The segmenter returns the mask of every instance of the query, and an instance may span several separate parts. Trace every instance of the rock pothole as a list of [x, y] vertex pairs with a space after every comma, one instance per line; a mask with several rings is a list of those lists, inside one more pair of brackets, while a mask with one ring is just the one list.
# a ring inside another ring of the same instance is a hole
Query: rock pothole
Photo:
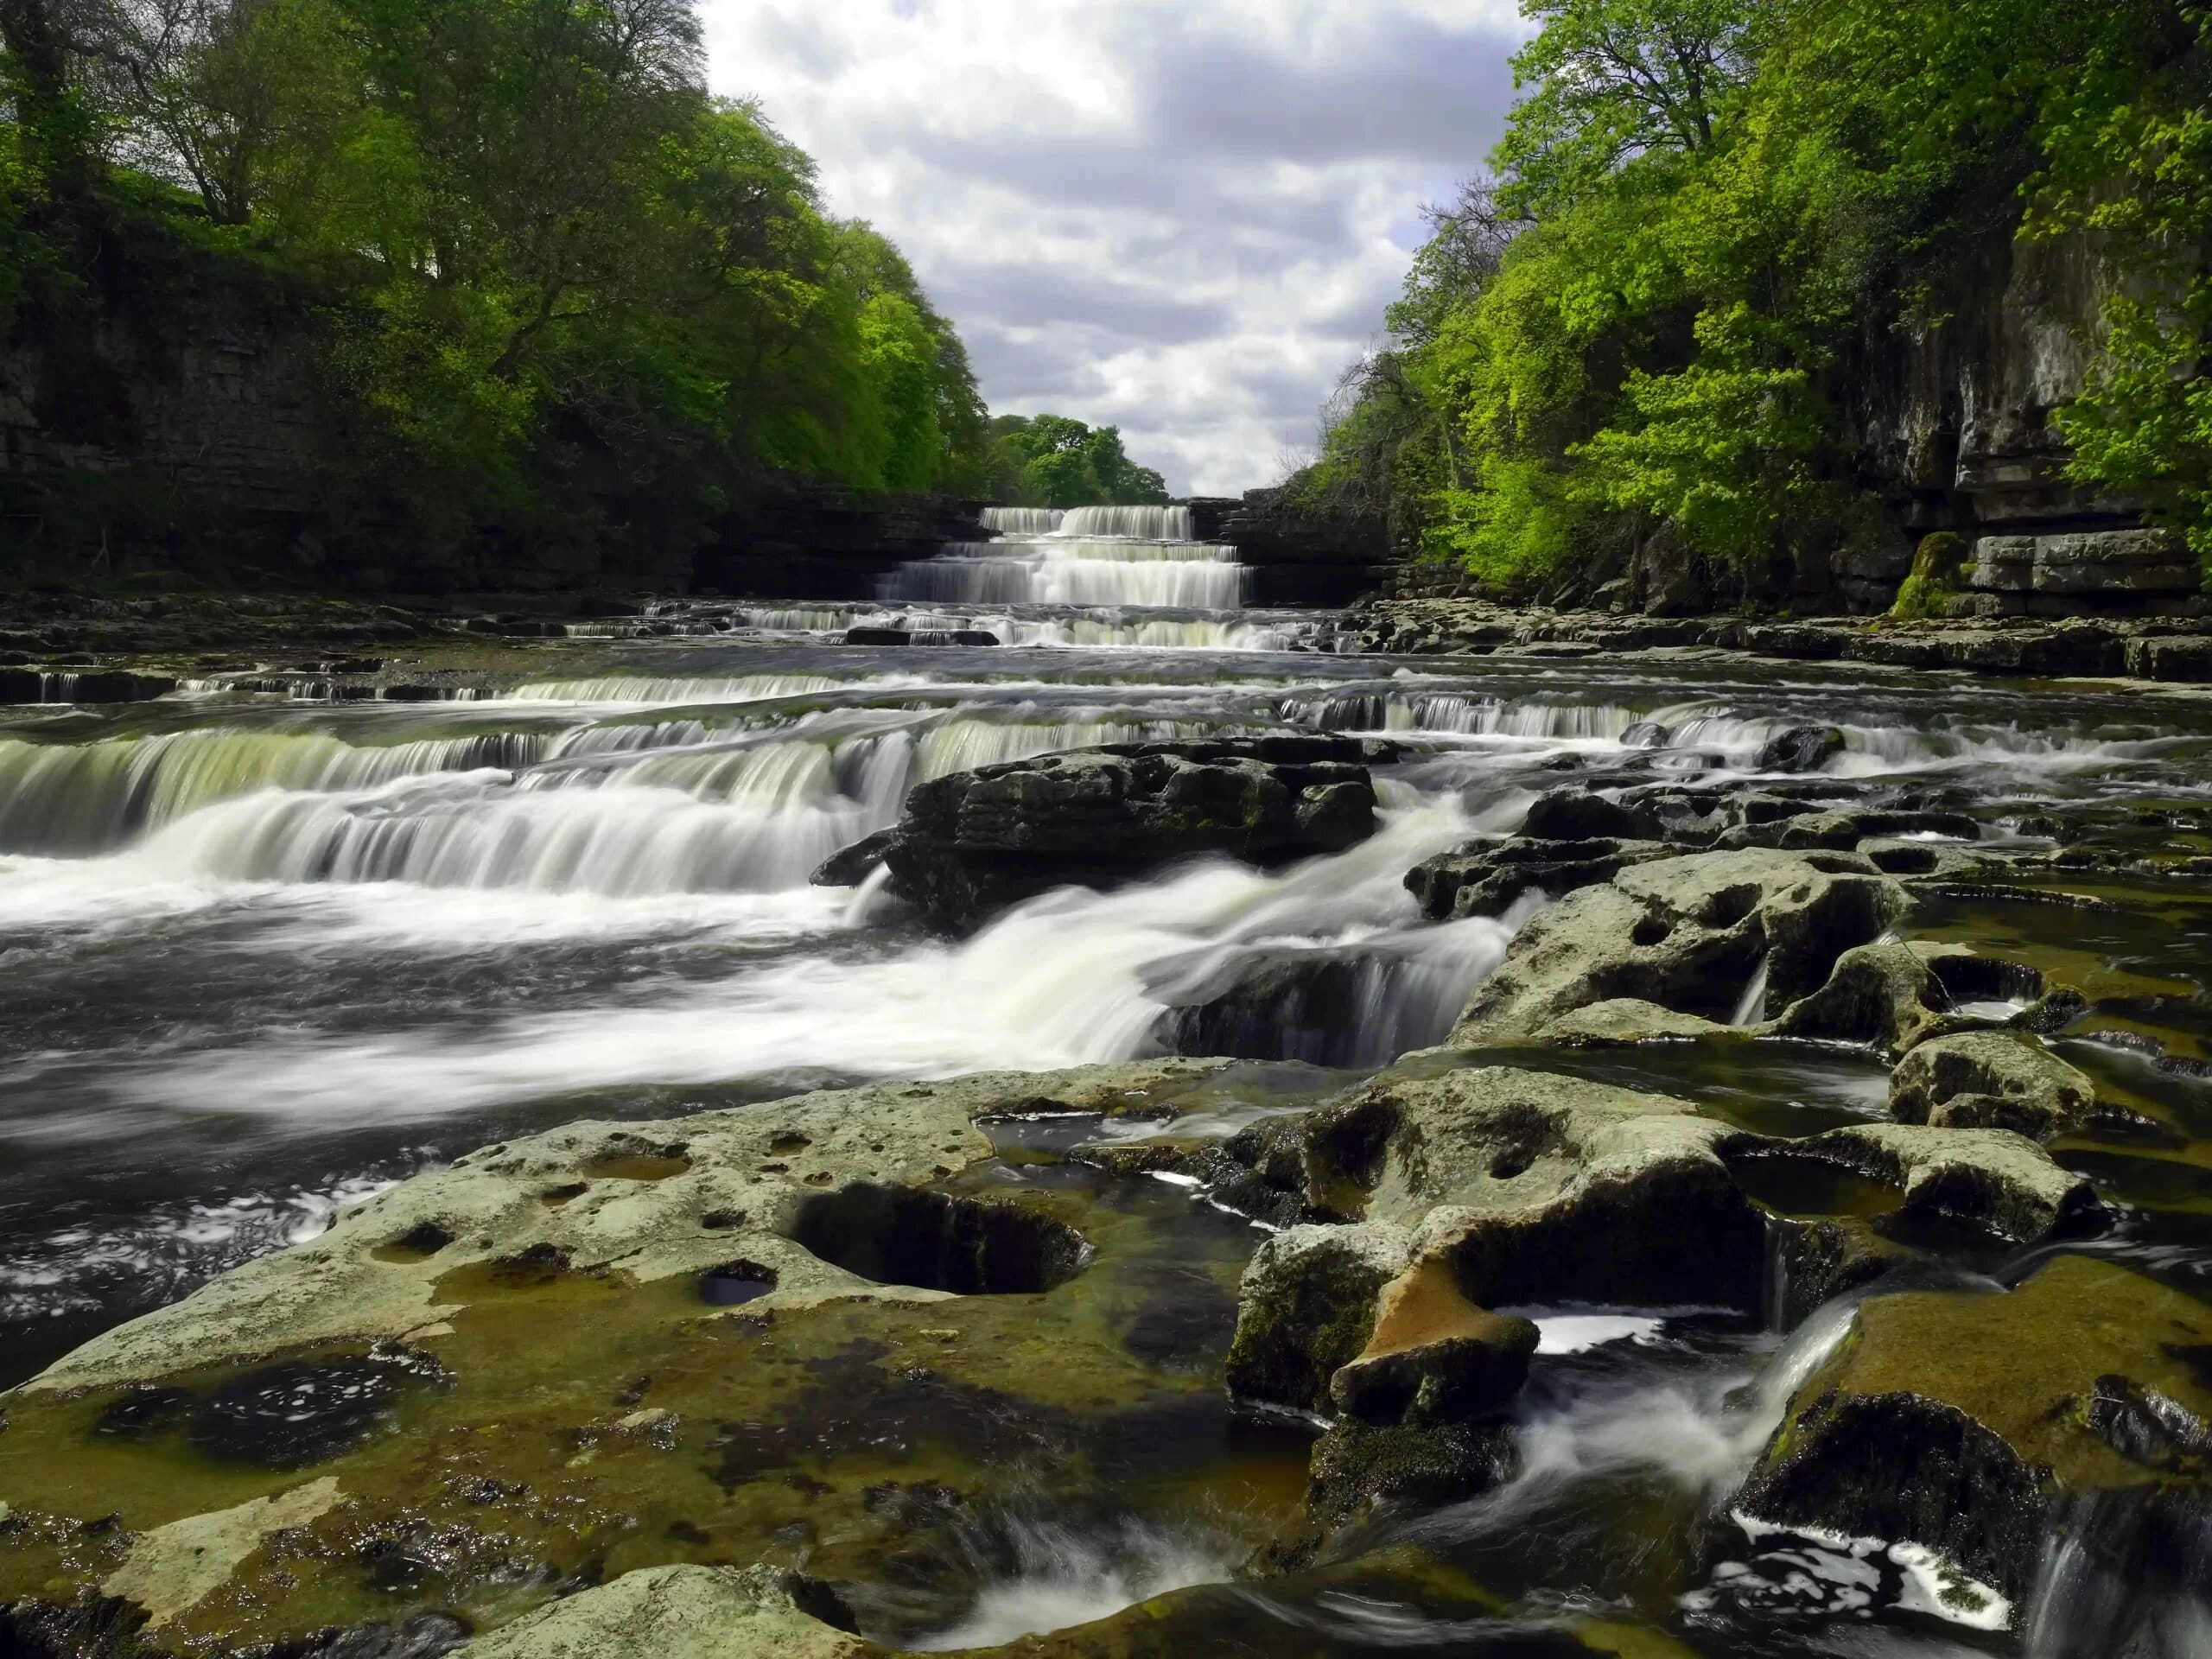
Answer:
[[1080, 1233], [1065, 1224], [1020, 1207], [913, 1189], [863, 1183], [806, 1200], [798, 1210], [789, 1236], [822, 1260], [874, 1282], [968, 1294], [1033, 1294], [1049, 1291], [1075, 1277], [1086, 1264], [1090, 1249]]

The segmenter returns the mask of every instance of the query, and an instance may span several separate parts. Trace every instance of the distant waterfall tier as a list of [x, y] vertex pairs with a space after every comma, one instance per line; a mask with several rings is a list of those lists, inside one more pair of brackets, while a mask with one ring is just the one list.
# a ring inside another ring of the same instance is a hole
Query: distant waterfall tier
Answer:
[[1127, 506], [1101, 505], [1073, 508], [1066, 512], [1053, 533], [1068, 538], [1115, 537], [1157, 542], [1191, 543], [1193, 538], [1192, 513], [1187, 507], [1141, 505]]
[[982, 510], [981, 522], [986, 529], [1005, 534], [1030, 535], [1049, 535], [1059, 530], [1064, 515], [1061, 510], [1024, 507], [988, 507]]
[[1193, 520], [1188, 507], [1144, 505], [1125, 506], [1097, 505], [1064, 510], [1027, 507], [987, 507], [980, 516], [984, 528], [1009, 536], [1062, 536], [1072, 538], [1109, 537], [1159, 542], [1192, 542]]
[[[1242, 609], [1246, 573], [1230, 546], [1152, 539], [1073, 537], [1065, 530], [1057, 534], [978, 543], [952, 543], [933, 559], [903, 565], [884, 581], [880, 597], [887, 602], [963, 605], [1039, 604], [1085, 607], [1131, 606], [1223, 611]], [[1087, 509], [1079, 511], [1160, 512], [1160, 509]]]

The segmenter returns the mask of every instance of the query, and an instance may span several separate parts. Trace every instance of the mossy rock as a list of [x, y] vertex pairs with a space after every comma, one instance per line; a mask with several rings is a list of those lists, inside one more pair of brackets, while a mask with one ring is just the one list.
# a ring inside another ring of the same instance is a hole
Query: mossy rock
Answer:
[[1738, 1503], [1746, 1514], [1771, 1523], [1924, 1544], [2017, 1599], [2033, 1579], [2049, 1503], [2055, 1495], [2177, 1482], [2200, 1485], [2209, 1471], [2197, 1433], [2212, 1413], [2212, 1306], [2111, 1263], [2070, 1255], [2056, 1259], [2011, 1293], [1908, 1292], [1866, 1300], [1836, 1351], [1799, 1391]]
[[[1030, 1472], [1178, 1511], [1208, 1482], [1250, 1492], [1252, 1543], [1294, 1515], [1305, 1467], [1303, 1436], [1277, 1434], [1193, 1467], [1177, 1426], [1227, 1423], [1215, 1370], [1166, 1353], [1184, 1334], [1145, 1327], [1165, 1258], [1198, 1285], [1167, 1312], [1198, 1312], [1217, 1352], [1249, 1231], [1147, 1180], [1132, 1191], [1101, 1172], [1024, 1189], [1011, 1201], [978, 1117], [1164, 1105], [1218, 1078], [1221, 1066], [1172, 1061], [834, 1092], [658, 1122], [582, 1123], [482, 1150], [355, 1210], [315, 1243], [265, 1258], [92, 1344], [0, 1402], [0, 1643], [135, 1656], [292, 1651], [318, 1634], [451, 1619], [498, 1655], [502, 1633], [586, 1585], [652, 1571], [747, 1565], [865, 1584], [906, 1551], [950, 1541], [964, 1507], [1030, 1491]], [[517, 1653], [594, 1651], [565, 1611]], [[730, 1584], [685, 1577], [675, 1587], [701, 1605], [728, 1600]], [[818, 1214], [848, 1236], [811, 1233]]]
[[1938, 620], [1948, 613], [1948, 602], [1952, 597], [1969, 546], [1962, 537], [1952, 531], [1937, 531], [1924, 537], [1917, 546], [1911, 569], [1901, 586], [1888, 615], [1891, 620], [1911, 621]]

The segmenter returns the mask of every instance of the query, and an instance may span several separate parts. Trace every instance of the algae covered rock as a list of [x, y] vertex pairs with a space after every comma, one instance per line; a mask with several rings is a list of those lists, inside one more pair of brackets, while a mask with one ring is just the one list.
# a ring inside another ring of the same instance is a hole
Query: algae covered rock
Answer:
[[1357, 1357], [1370, 1341], [1380, 1292], [1402, 1272], [1413, 1255], [1412, 1238], [1404, 1229], [1384, 1223], [1346, 1226], [1303, 1225], [1274, 1235], [1257, 1250], [1240, 1287], [1238, 1323], [1227, 1362], [1227, 1387], [1237, 1397], [1308, 1413], [1324, 1413], [1331, 1408], [1331, 1382], [1338, 1370]]
[[1760, 1211], [1739, 1191], [1718, 1149], [1740, 1134], [1677, 1099], [1516, 1068], [1477, 1067], [1424, 1077], [1388, 1073], [1313, 1115], [1309, 1134], [1318, 1163], [1365, 1192], [1364, 1214], [1417, 1229], [1421, 1251], [1450, 1260], [1462, 1293], [1481, 1306], [1557, 1300], [1756, 1306], [1765, 1226]]
[[793, 1575], [765, 1569], [680, 1566], [634, 1571], [520, 1619], [459, 1649], [461, 1659], [861, 1659], [861, 1656], [889, 1652], [804, 1611]]
[[2203, 1358], [2212, 1340], [2212, 1306], [2112, 1264], [2072, 1255], [2055, 1259], [2014, 1291], [1990, 1294], [1919, 1291], [1871, 1298], [1860, 1305], [1837, 1350], [1799, 1391], [1737, 1505], [1758, 1522], [1924, 1545], [2016, 1600], [2031, 1582], [2054, 1496], [2176, 1483], [2202, 1487], [2212, 1391]]
[[2037, 1144], [2008, 1130], [1934, 1128], [1904, 1124], [1852, 1125], [1791, 1143], [1793, 1152], [1836, 1160], [1900, 1188], [1904, 1210], [1967, 1222], [2002, 1238], [2026, 1243], [2096, 1231], [2109, 1217], [2088, 1179], [2057, 1165]]
[[2055, 1055], [2031, 1036], [2004, 1032], [1969, 1032], [1934, 1038], [1910, 1050], [1892, 1074], [1891, 1109], [1900, 1122], [1942, 1126], [2005, 1128], [2040, 1140], [2082, 1128], [2096, 1105], [2094, 1084], [2088, 1076]]
[[1519, 1392], [1541, 1334], [1533, 1321], [1477, 1307], [1460, 1291], [1447, 1265], [1433, 1259], [1417, 1262], [1381, 1290], [1368, 1344], [1330, 1380], [1330, 1398], [1344, 1414], [1370, 1424], [1430, 1426], [1474, 1420], [1503, 1406]]
[[[0, 1644], [142, 1656], [302, 1650], [445, 1652], [471, 1634], [490, 1653], [681, 1652], [689, 1620], [742, 1617], [765, 1652], [854, 1651], [800, 1586], [804, 1623], [760, 1589], [709, 1573], [734, 1561], [852, 1580], [1037, 1470], [1077, 1467], [1162, 1440], [1154, 1423], [1224, 1410], [1214, 1373], [1169, 1363], [1142, 1323], [1159, 1267], [1152, 1224], [1073, 1187], [1008, 1189], [978, 1119], [1160, 1109], [1220, 1077], [1222, 1065], [1177, 1060], [833, 1091], [658, 1122], [581, 1123], [485, 1148], [359, 1206], [319, 1239], [241, 1268], [176, 1305], [103, 1336], [0, 1401]], [[1224, 1222], [1205, 1260], [1175, 1264], [1211, 1297], [1194, 1304], [1224, 1338], [1243, 1230]], [[607, 1597], [563, 1599], [603, 1580]]]

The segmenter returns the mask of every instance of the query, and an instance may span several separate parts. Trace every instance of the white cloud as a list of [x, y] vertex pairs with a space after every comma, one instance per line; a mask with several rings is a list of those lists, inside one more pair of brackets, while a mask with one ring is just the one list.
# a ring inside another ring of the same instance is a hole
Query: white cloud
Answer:
[[1230, 493], [1272, 480], [1282, 452], [1311, 441], [1315, 412], [1342, 367], [1374, 334], [1420, 235], [1418, 208], [1475, 169], [1496, 137], [1510, 91], [1506, 60], [1522, 30], [1511, 0], [703, 0], [713, 80], [718, 92], [760, 99], [771, 120], [815, 156], [833, 210], [872, 220], [905, 250], [935, 302], [961, 327], [995, 411], [1055, 411], [1122, 426], [1133, 454], [1162, 467], [1177, 490]]

